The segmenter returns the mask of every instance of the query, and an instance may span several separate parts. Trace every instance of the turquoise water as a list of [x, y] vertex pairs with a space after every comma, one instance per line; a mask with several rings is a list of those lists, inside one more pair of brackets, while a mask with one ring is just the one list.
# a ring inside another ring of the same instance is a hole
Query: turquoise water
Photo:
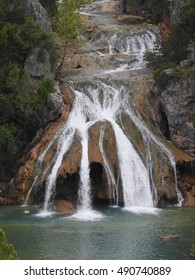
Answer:
[[[96, 209], [102, 213], [103, 217], [100, 221], [80, 221], [61, 215], [53, 215], [49, 217], [37, 217], [38, 208], [29, 208], [5, 206], [0, 208], [0, 225], [5, 231], [10, 242], [13, 244], [19, 255], [20, 259], [113, 259], [194, 259], [190, 254], [191, 244], [195, 244], [195, 208], [167, 208], [160, 211], [158, 215], [146, 214], [138, 214], [126, 212], [118, 208], [109, 208], [111, 207]], [[165, 235], [177, 235], [178, 238], [167, 240], [161, 237]]]

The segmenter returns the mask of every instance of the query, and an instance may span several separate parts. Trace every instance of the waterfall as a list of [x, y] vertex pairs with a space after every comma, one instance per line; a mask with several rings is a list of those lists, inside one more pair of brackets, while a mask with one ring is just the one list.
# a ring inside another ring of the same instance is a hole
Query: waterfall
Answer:
[[[97, 122], [110, 123], [115, 135], [116, 141], [120, 179], [122, 185], [124, 205], [125, 209], [138, 208], [150, 208], [154, 206], [155, 202], [155, 190], [152, 175], [152, 160], [150, 150], [151, 143], [156, 144], [169, 159], [173, 167], [175, 167], [173, 157], [169, 150], [164, 146], [148, 128], [144, 123], [140, 115], [132, 105], [132, 101], [128, 92], [122, 87], [118, 89], [99, 81], [93, 86], [83, 87], [83, 91], [72, 88], [75, 95], [75, 100], [73, 108], [68, 121], [58, 133], [57, 139], [58, 143], [54, 164], [46, 182], [46, 188], [44, 206], [43, 208], [46, 213], [49, 210], [55, 188], [56, 180], [58, 171], [63, 159], [73, 142], [75, 135], [78, 135], [82, 146], [82, 154], [80, 166], [80, 176], [79, 197], [80, 205], [78, 209], [78, 213], [73, 217], [77, 218], [81, 218], [84, 213], [92, 213], [91, 198], [91, 190], [88, 151], [88, 129]], [[146, 148], [147, 156], [147, 164], [145, 165], [140, 156], [129, 139], [125, 134], [117, 121], [121, 116], [122, 112], [126, 114], [136, 126], [141, 133], [143, 137]], [[111, 168], [108, 161], [103, 147], [104, 129], [101, 129], [99, 145], [103, 160], [105, 169], [110, 187], [110, 199], [115, 201], [118, 205], [118, 187]], [[38, 171], [38, 175], [34, 177], [36, 181], [41, 169], [44, 152], [38, 162], [39, 166]]]
[[[108, 52], [111, 55], [117, 54], [117, 53], [125, 55], [130, 57], [132, 61], [127, 69], [132, 70], [137, 70], [146, 67], [146, 63], [144, 60], [144, 53], [148, 51], [153, 51], [155, 46], [156, 41], [159, 35], [158, 32], [154, 32], [153, 30], [145, 30], [143, 33], [143, 31], [136, 34], [126, 35], [122, 33], [118, 33], [111, 36], [107, 42], [107, 46]], [[97, 42], [94, 42], [94, 46], [95, 44]]]
[[[147, 126], [136, 108], [131, 96], [131, 93], [127, 86], [121, 86], [122, 82], [112, 83], [111, 77], [118, 72], [136, 70], [145, 68], [144, 53], [147, 51], [153, 51], [156, 40], [159, 35], [155, 28], [145, 29], [132, 31], [129, 27], [124, 30], [121, 24], [122, 28], [110, 28], [107, 37], [104, 29], [93, 36], [89, 43], [93, 54], [95, 53], [99, 60], [107, 59], [118, 63], [116, 67], [112, 69], [104, 67], [99, 70], [99, 80], [97, 80], [97, 71], [89, 74], [95, 78], [87, 84], [86, 81], [79, 83], [79, 79], [83, 79], [82, 74], [67, 80], [74, 95], [74, 104], [67, 120], [55, 135], [45, 150], [38, 159], [33, 182], [31, 187], [26, 197], [25, 206], [29, 203], [32, 194], [35, 187], [39, 184], [45, 185], [45, 195], [43, 205], [43, 216], [51, 211], [55, 196], [56, 182], [60, 167], [74, 143], [75, 139], [80, 142], [82, 149], [80, 165], [78, 171], [80, 180], [79, 184], [77, 213], [72, 216], [75, 219], [89, 220], [101, 218], [101, 214], [93, 210], [92, 203], [92, 186], [90, 178], [90, 165], [88, 153], [89, 139], [89, 130], [96, 123], [100, 123], [99, 149], [102, 159], [103, 168], [107, 177], [109, 192], [109, 198], [115, 205], [119, 205], [119, 195], [123, 194], [124, 209], [129, 211], [142, 212], [154, 212], [157, 201], [157, 195], [153, 175], [153, 168], [152, 147], [155, 146], [168, 160], [173, 170], [176, 191], [178, 196], [179, 203], [181, 204], [182, 198], [177, 186], [176, 165], [175, 160], [171, 152]], [[105, 130], [107, 123], [112, 130], [115, 137], [118, 172], [116, 175], [111, 165], [104, 144]], [[135, 125], [137, 131], [141, 134], [143, 145], [145, 149], [146, 158], [144, 158], [140, 148], [132, 140], [133, 136], [128, 134], [124, 128], [122, 122], [123, 117]], [[42, 164], [54, 143], [58, 145], [54, 156], [48, 164]], [[101, 53], [102, 48], [107, 53]]]
[[65, 129], [60, 136], [58, 141], [58, 145], [57, 149], [56, 158], [54, 165], [50, 174], [47, 179], [46, 184], [45, 200], [44, 203], [43, 210], [46, 211], [48, 210], [50, 201], [53, 193], [54, 193], [55, 189], [57, 174], [58, 170], [62, 163], [63, 158], [65, 154], [69, 149], [73, 139], [74, 130], [69, 129]]
[[152, 196], [150, 189], [150, 185], [148, 173], [146, 168], [143, 163], [138, 154], [129, 140], [125, 135], [119, 125], [114, 122], [112, 124], [115, 133], [117, 145], [117, 149], [119, 160], [119, 164], [121, 177], [123, 188], [123, 193], [124, 205], [126, 208], [135, 207], [153, 207], [153, 203]]
[[[160, 148], [161, 152], [165, 154], [168, 158], [173, 169], [175, 185], [176, 190], [178, 198], [178, 202], [180, 206], [181, 205], [183, 200], [181, 193], [178, 188], [177, 183], [176, 164], [174, 157], [170, 151], [148, 128], [144, 123], [139, 113], [135, 108], [135, 104], [134, 106], [134, 110], [130, 105], [130, 109], [126, 104], [129, 103], [129, 105], [132, 101], [133, 100], [129, 100], [125, 103], [124, 107], [126, 112], [139, 130], [145, 140], [145, 144], [147, 153], [147, 158], [149, 159], [150, 165], [149, 167], [150, 173], [152, 176], [151, 165], [151, 160], [150, 148], [148, 147], [149, 143], [153, 143], [157, 145]], [[135, 109], [136, 110], [137, 117], [134, 112], [134, 111]], [[152, 181], [153, 181], [152, 177], [151, 177]]]
[[[121, 114], [127, 94], [124, 87], [117, 89], [102, 82], [98, 82], [97, 87], [93, 88], [90, 86], [89, 88], [85, 88], [85, 92], [74, 91], [76, 96], [79, 96], [83, 105], [85, 105], [85, 111], [87, 114], [90, 122], [104, 122], [106, 121], [110, 123], [114, 131], [117, 145], [117, 152], [119, 161], [120, 175], [122, 184], [124, 204], [125, 208], [136, 207], [153, 207], [153, 202], [148, 173], [147, 169], [136, 151], [130, 141], [117, 123], [117, 119]], [[118, 200], [118, 194], [117, 185], [103, 149], [103, 130], [100, 136], [100, 150], [103, 158], [104, 164], [110, 185], [113, 185], [116, 196], [116, 200]], [[87, 167], [85, 169], [85, 175], [88, 174]], [[89, 205], [89, 201], [87, 201], [85, 205]], [[83, 191], [83, 185], [80, 191]], [[88, 181], [87, 179], [86, 185], [88, 185]], [[85, 190], [85, 194], [89, 192]], [[89, 199], [88, 195], [85, 196]], [[85, 146], [86, 148], [86, 141]]]
[[83, 134], [81, 144], [82, 142], [82, 155], [80, 169], [80, 189], [79, 193], [80, 205], [80, 209], [83, 210], [87, 210], [91, 208], [90, 189], [90, 178], [89, 169], [88, 150], [88, 133], [87, 129], [85, 129]]

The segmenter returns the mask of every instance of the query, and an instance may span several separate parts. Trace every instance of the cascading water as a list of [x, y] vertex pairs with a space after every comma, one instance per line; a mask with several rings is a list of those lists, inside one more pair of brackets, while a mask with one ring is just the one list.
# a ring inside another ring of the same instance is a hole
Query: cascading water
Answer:
[[144, 53], [147, 51], [153, 51], [155, 43], [157, 38], [157, 34], [152, 31], [148, 30], [143, 33], [124, 37], [124, 39], [122, 35], [116, 35], [118, 34], [113, 35], [109, 41], [108, 40], [108, 44], [109, 54], [114, 54], [117, 50], [117, 52], [122, 54], [131, 55], [134, 59], [135, 60], [132, 64], [130, 68], [130, 70], [135, 70], [145, 67], [144, 57]]
[[117, 149], [119, 160], [119, 164], [121, 177], [123, 188], [123, 195], [125, 208], [136, 207], [153, 207], [152, 194], [150, 190], [150, 185], [148, 173], [146, 168], [143, 163], [138, 154], [129, 140], [125, 135], [119, 125], [114, 122], [112, 124], [115, 134], [117, 145]]
[[[75, 97], [73, 106], [71, 112], [67, 121], [58, 131], [46, 149], [38, 159], [33, 183], [26, 197], [25, 206], [29, 202], [33, 189], [38, 183], [43, 181], [48, 173], [45, 185], [46, 185], [42, 216], [47, 215], [51, 208], [55, 192], [58, 171], [63, 161], [74, 142], [75, 138], [80, 141], [82, 148], [82, 153], [79, 172], [80, 180], [78, 195], [79, 199], [79, 205], [77, 211], [72, 217], [76, 219], [98, 219], [102, 216], [92, 209], [91, 187], [90, 176], [90, 164], [88, 156], [89, 129], [97, 122], [101, 124], [99, 143], [99, 148], [107, 178], [109, 188], [110, 198], [117, 206], [119, 201], [119, 185], [121, 185], [124, 205], [124, 209], [139, 212], [150, 212], [152, 208], [156, 205], [156, 190], [153, 178], [153, 167], [151, 151], [151, 146], [156, 145], [159, 149], [168, 159], [174, 171], [175, 183], [179, 202], [181, 203], [182, 197], [177, 187], [175, 159], [172, 154], [166, 147], [150, 130], [143, 121], [132, 100], [128, 89], [123, 86], [112, 86], [100, 81], [93, 82], [86, 86], [80, 85], [72, 81], [71, 88]], [[117, 53], [127, 56], [127, 62], [122, 59], [119, 68], [110, 70], [107, 73], [126, 70], [137, 70], [146, 67], [144, 60], [144, 55], [145, 51], [152, 51], [159, 33], [155, 30], [146, 30], [126, 35], [119, 32], [114, 34], [106, 39], [104, 47], [109, 52], [101, 56], [108, 55], [111, 57]], [[112, 128], [115, 136], [118, 161], [118, 175], [116, 179], [104, 148], [104, 139], [105, 127], [108, 122]], [[135, 126], [142, 136], [146, 154], [146, 160], [143, 159], [141, 152], [136, 149], [134, 144], [123, 129], [122, 120], [122, 115], [125, 115]], [[45, 167], [42, 163], [54, 142], [57, 142], [57, 148], [54, 156], [49, 165]], [[100, 45], [101, 39], [95, 40], [95, 36], [90, 42], [93, 49]], [[106, 71], [102, 71], [103, 76]]]

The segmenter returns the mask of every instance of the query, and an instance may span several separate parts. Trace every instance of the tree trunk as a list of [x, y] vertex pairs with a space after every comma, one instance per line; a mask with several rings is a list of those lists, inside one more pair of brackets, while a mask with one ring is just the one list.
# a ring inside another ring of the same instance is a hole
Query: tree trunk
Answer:
[[56, 71], [56, 79], [58, 77], [62, 69], [64, 62], [66, 53], [67, 45], [67, 41], [64, 45], [63, 52], [63, 56], [61, 62]]

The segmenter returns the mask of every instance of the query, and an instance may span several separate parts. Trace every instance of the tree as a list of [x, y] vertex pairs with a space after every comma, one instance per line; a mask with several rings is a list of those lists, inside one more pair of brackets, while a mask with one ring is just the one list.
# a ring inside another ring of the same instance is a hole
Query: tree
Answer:
[[92, 1], [90, 0], [63, 0], [59, 3], [58, 18], [58, 25], [57, 30], [63, 43], [63, 53], [62, 60], [58, 68], [58, 72], [57, 75], [60, 73], [62, 68], [65, 57], [67, 46], [79, 41], [80, 41], [81, 37], [81, 35], [83, 32], [83, 20], [81, 15], [78, 11], [78, 9], [82, 7], [86, 4]]

